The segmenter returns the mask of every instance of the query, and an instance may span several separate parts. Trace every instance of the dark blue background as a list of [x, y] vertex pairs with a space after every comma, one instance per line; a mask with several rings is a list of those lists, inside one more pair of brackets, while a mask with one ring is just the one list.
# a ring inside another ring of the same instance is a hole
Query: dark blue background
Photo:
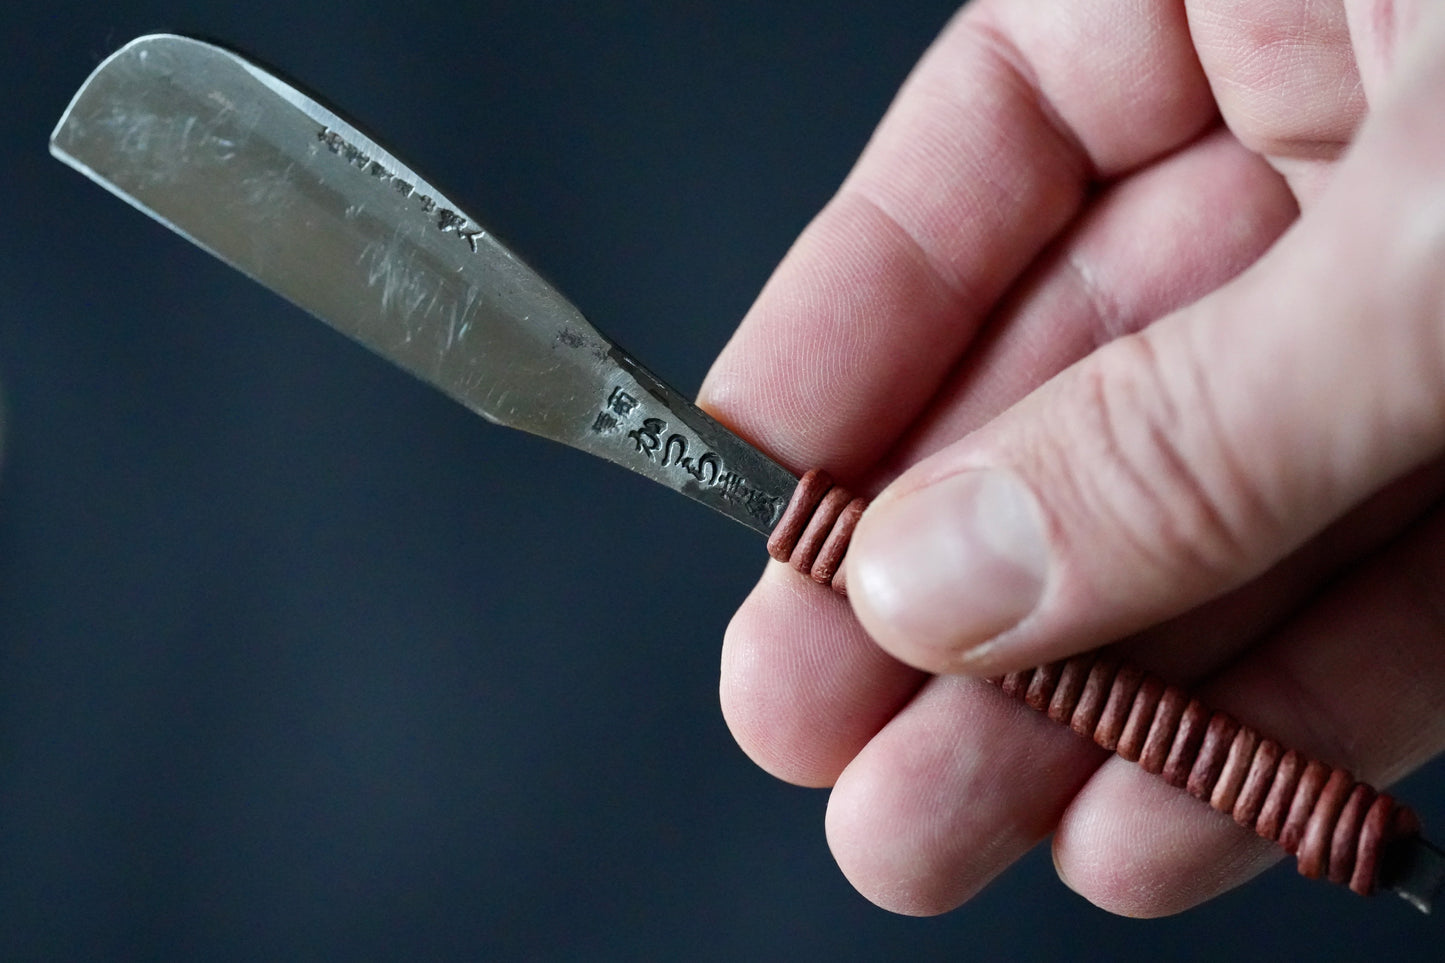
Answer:
[[[1174, 920], [1115, 920], [1064, 890], [1041, 849], [971, 905], [935, 921], [891, 917], [854, 894], [833, 867], [821, 831], [825, 794], [781, 785], [754, 768], [731, 742], [716, 706], [717, 651], [726, 620], [762, 566], [762, 544], [742, 528], [615, 468], [482, 422], [185, 244], [47, 157], [45, 139], [72, 93], [102, 56], [137, 34], [164, 28], [222, 40], [298, 76], [386, 139], [543, 269], [602, 328], [690, 393], [792, 238], [838, 184], [905, 73], [951, 12], [951, 0], [497, 3], [296, 0], [275, 5], [120, 0], [9, 5], [3, 82], [0, 368], [8, 411], [0, 503], [0, 959], [520, 958], [905, 958], [1432, 959], [1438, 928], [1393, 900], [1365, 901], [1277, 870], [1242, 891]], [[1403, 788], [1436, 826], [1445, 825], [1445, 788], [1438, 765]]]

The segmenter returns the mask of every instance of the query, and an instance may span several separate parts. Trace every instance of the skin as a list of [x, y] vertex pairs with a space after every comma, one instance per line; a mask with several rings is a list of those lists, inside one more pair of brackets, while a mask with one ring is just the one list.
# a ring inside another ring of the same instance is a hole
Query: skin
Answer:
[[700, 400], [713, 414], [796, 470], [819, 466], [875, 499], [850, 548], [848, 602], [773, 563], [729, 626], [722, 655], [721, 705], [740, 746], [765, 770], [800, 785], [832, 787], [825, 828], [840, 869], [867, 898], [898, 913], [939, 914], [964, 902], [1049, 834], [1063, 882], [1111, 912], [1149, 917], [1180, 911], [1240, 884], [1279, 858], [1274, 849], [1201, 804], [1016, 704], [977, 678], [1110, 644], [1273, 736], [1384, 785], [1445, 749], [1445, 510], [1445, 110], [1445, 6], [1425, 0], [1086, 0], [1065, 4], [975, 0], [954, 19], [915, 69], [848, 179], [789, 252], [707, 378]]

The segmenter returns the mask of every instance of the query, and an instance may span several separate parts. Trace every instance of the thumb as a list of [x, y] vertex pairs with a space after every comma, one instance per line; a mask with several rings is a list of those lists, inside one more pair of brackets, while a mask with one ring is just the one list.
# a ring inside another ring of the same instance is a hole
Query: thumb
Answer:
[[1440, 452], [1445, 442], [1445, 110], [1445, 12], [1437, 8], [1414, 33], [1413, 49], [1402, 52], [1392, 90], [1382, 97], [1324, 194], [1276, 247], [1233, 283], [1138, 334], [1113, 342], [1051, 381], [979, 432], [913, 467], [880, 496], [863, 516], [848, 554], [848, 594], [864, 627], [897, 658], [930, 671], [990, 674], [1042, 663], [1122, 637], [1193, 607], [1256, 576], [1383, 485]]

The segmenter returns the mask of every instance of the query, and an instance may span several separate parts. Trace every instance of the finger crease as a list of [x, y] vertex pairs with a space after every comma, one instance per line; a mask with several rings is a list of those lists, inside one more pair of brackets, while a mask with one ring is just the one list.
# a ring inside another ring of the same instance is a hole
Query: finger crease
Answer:
[[884, 205], [860, 186], [850, 188], [846, 191], [879, 217], [902, 238], [907, 242], [917, 261], [948, 293], [959, 310], [971, 304], [982, 304], [984, 299], [966, 283], [960, 273], [939, 256], [913, 231]]
[[1029, 103], [1071, 157], [1079, 163], [1081, 180], [1085, 183], [1096, 183], [1100, 177], [1093, 160], [1082, 139], [1054, 108], [1030, 66], [1029, 60], [1008, 35], [997, 27], [980, 19], [973, 24], [984, 51], [995, 59], [1030, 96]]

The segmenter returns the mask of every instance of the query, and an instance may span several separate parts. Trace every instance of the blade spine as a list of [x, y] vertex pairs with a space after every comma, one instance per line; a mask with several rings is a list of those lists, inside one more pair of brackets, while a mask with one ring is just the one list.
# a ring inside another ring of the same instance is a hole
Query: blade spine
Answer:
[[213, 44], [204, 45], [231, 58], [258, 82], [324, 129], [335, 131], [354, 146], [364, 150], [372, 160], [384, 164], [392, 176], [403, 177], [410, 182], [417, 192], [431, 195], [434, 200], [465, 216], [473, 223], [478, 223], [462, 207], [418, 173], [414, 166], [405, 162], [336, 111], [329, 108], [300, 88], [240, 54]]
[[[324, 128], [334, 130], [374, 159], [385, 163], [393, 174], [406, 177], [421, 193], [426, 193], [460, 213], [466, 213], [459, 205], [396, 155], [339, 113], [327, 107], [310, 94], [239, 52], [221, 45], [178, 34], [159, 32], [135, 38], [107, 56], [93, 68], [71, 98], [50, 135], [49, 142], [53, 154], [80, 171], [77, 164], [57, 153], [56, 141], [69, 123], [77, 105], [89, 92], [92, 81], [119, 60], [133, 53], [137, 48], [160, 42], [174, 43], [202, 48], [228, 59], [284, 101]], [[99, 173], [85, 172], [93, 179], [99, 179]]]

